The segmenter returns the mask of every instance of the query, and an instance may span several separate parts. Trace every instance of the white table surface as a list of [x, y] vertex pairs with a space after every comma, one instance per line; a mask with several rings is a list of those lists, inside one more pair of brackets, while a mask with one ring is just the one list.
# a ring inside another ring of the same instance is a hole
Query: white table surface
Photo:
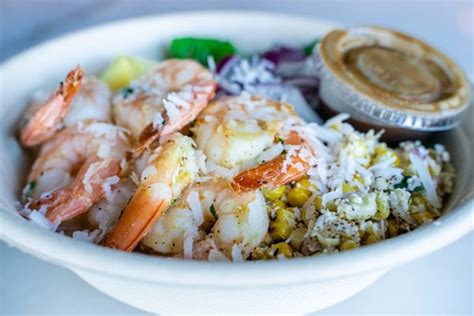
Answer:
[[[130, 1], [82, 0], [68, 1], [0, 0], [0, 60], [4, 60], [22, 50], [52, 37], [90, 25], [127, 17], [184, 10], [223, 9], [262, 10], [297, 14], [333, 20], [348, 24], [379, 24], [393, 27], [415, 34], [443, 50], [464, 68], [470, 77], [474, 79], [474, 39], [474, 6], [472, 1], [305, 1], [301, 0], [269, 1], [254, 1], [246, 0], [235, 2], [225, 0], [183, 1], [152, 1], [140, 0]], [[348, 300], [325, 310], [319, 314], [424, 314], [473, 315], [473, 269], [474, 235], [472, 233], [455, 243], [428, 256], [392, 270], [371, 286]], [[0, 242], [0, 315], [31, 314], [63, 315], [72, 314], [102, 315], [107, 314], [146, 314], [138, 310], [117, 301], [99, 292], [84, 282], [69, 270], [49, 264], [25, 254]]]

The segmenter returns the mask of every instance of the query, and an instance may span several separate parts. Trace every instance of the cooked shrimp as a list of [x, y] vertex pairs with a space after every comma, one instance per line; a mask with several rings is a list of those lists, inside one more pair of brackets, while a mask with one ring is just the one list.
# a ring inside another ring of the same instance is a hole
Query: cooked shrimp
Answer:
[[[227, 181], [221, 178], [214, 178], [213, 180], [200, 184], [194, 184], [184, 191], [174, 206], [167, 211], [152, 228], [142, 241], [144, 245], [160, 253], [169, 255], [182, 256], [189, 258], [207, 259], [210, 251], [223, 253], [231, 260], [237, 247], [240, 256], [247, 257], [253, 249], [262, 242], [268, 229], [269, 221], [264, 198], [259, 190], [237, 195]], [[206, 237], [206, 231], [210, 233]]]
[[64, 118], [64, 124], [66, 128], [79, 122], [83, 122], [91, 120], [101, 122], [111, 122], [111, 92], [108, 86], [103, 82], [94, 77], [86, 77], [83, 81], [81, 89], [74, 98], [71, 104], [67, 114]]
[[226, 168], [236, 168], [242, 172], [234, 178], [233, 185], [236, 190], [243, 191], [255, 190], [262, 186], [277, 186], [298, 179], [308, 171], [309, 165], [304, 158], [308, 156], [309, 152], [297, 132], [292, 130], [293, 126], [305, 124], [289, 104], [279, 102], [258, 97], [252, 97], [243, 95], [238, 97], [230, 97], [211, 102], [205, 110], [199, 115], [192, 130], [195, 136], [198, 147], [206, 154], [208, 159]]
[[133, 137], [137, 140], [134, 151], [137, 156], [160, 135], [164, 136], [180, 130], [192, 121], [214, 96], [216, 85], [212, 78], [212, 74], [195, 61], [170, 59], [161, 63], [142, 77], [132, 83], [130, 87], [119, 93], [113, 100], [113, 115], [116, 123], [130, 130]]
[[81, 81], [84, 73], [81, 67], [78, 65], [75, 69], [68, 73], [64, 82], [61, 82], [57, 90], [51, 95], [47, 101], [34, 107], [29, 114], [29, 119], [22, 131], [21, 136], [21, 142], [24, 146], [29, 147], [35, 146], [43, 143], [49, 139], [59, 130], [63, 127], [63, 120], [67, 113], [73, 98], [77, 93], [81, 87]]
[[232, 186], [238, 191], [248, 191], [257, 189], [264, 186], [273, 187], [279, 186], [301, 178], [307, 173], [311, 165], [308, 160], [315, 157], [315, 150], [308, 147], [295, 131], [290, 131], [287, 136], [284, 142], [290, 150], [270, 160], [250, 169], [244, 171], [239, 174], [233, 179]]
[[257, 164], [254, 160], [266, 150], [273, 146], [276, 138], [282, 130], [285, 121], [291, 118], [297, 119], [297, 115], [292, 106], [288, 104], [262, 98], [243, 95], [238, 97], [228, 97], [211, 102], [198, 117], [192, 130], [198, 147], [204, 152], [207, 158], [219, 165], [227, 168], [240, 167]]
[[211, 206], [214, 202], [216, 193], [225, 188], [222, 184], [225, 182], [217, 179], [212, 180], [201, 184], [195, 183], [184, 190], [181, 195], [174, 204], [156, 223], [142, 241], [142, 244], [162, 254], [183, 256], [184, 244], [185, 240], [190, 238], [195, 239], [199, 229], [208, 230], [215, 223], [215, 218], [211, 211]]
[[107, 247], [115, 248], [127, 251], [132, 251], [160, 217], [168, 208], [174, 199], [178, 198], [182, 190], [188, 185], [192, 183], [197, 173], [198, 168], [195, 161], [195, 151], [193, 147], [193, 142], [191, 138], [176, 133], [169, 136], [170, 137], [161, 146], [153, 150], [149, 158], [148, 164], [141, 173], [140, 184], [126, 208], [116, 226], [109, 235], [106, 240]]
[[95, 203], [104, 198], [104, 183], [110, 182], [111, 178], [119, 176], [120, 170], [120, 163], [125, 157], [130, 148], [126, 137], [122, 128], [105, 123], [87, 123], [85, 124], [78, 124], [65, 129], [57, 134], [51, 141], [43, 145], [29, 176], [29, 183], [36, 183], [32, 194], [33, 200], [27, 205], [31, 209], [47, 208], [46, 216], [51, 222], [63, 221], [85, 212]]

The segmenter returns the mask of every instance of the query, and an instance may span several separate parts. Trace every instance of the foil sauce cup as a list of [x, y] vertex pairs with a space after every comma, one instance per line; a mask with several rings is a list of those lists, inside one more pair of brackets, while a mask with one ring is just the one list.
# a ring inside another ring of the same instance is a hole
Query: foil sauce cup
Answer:
[[406, 34], [380, 27], [358, 27], [345, 30], [337, 29], [325, 35], [314, 51], [313, 57], [316, 70], [321, 80], [319, 93], [321, 114], [326, 118], [345, 111], [351, 115], [350, 123], [360, 130], [377, 129], [385, 129], [383, 140], [391, 142], [412, 139], [424, 139], [433, 132], [447, 130], [456, 127], [469, 106], [471, 97], [470, 85], [461, 69], [448, 57], [429, 45]]

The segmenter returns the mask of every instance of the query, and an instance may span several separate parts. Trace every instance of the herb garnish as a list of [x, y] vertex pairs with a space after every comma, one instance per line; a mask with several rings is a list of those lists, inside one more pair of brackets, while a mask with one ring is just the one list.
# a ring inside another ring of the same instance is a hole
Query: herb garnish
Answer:
[[134, 92], [133, 88], [128, 87], [124, 89], [123, 92], [123, 97], [126, 98], [131, 94]]
[[184, 38], [179, 38], [172, 40], [169, 50], [169, 57], [185, 59], [190, 58], [195, 60], [205, 66], [208, 66], [208, 56], [212, 56], [217, 64], [224, 58], [228, 56], [234, 55], [237, 51], [233, 44], [227, 41], [223, 41], [215, 39], [186, 37]]
[[218, 217], [215, 209], [214, 204], [211, 204], [210, 209], [211, 214], [213, 215], [216, 220]]
[[32, 197], [33, 191], [36, 186], [36, 181], [34, 180], [30, 182], [29, 182], [23, 191], [23, 194], [21, 199], [23, 203], [25, 203]]
[[[408, 189], [408, 180], [412, 177], [408, 176], [405, 176], [402, 181], [394, 185], [394, 188], [397, 189]], [[425, 191], [425, 189], [423, 185], [418, 186], [410, 191], [415, 192], [420, 192]]]

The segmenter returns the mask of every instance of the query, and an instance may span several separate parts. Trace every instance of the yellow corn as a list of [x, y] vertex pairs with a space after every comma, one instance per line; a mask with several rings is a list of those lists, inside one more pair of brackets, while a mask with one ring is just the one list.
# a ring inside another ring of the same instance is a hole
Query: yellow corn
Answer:
[[288, 258], [292, 257], [293, 253], [293, 250], [291, 246], [284, 242], [279, 242], [281, 243], [274, 244], [270, 247], [274, 250], [275, 250], [274, 255], [276, 257], [281, 254], [282, 254], [287, 258]]
[[335, 212], [337, 211], [337, 207], [334, 201], [329, 201], [331, 202], [328, 202], [326, 206], [330, 211]]
[[285, 186], [283, 185], [275, 188], [263, 188], [262, 190], [264, 197], [268, 199], [269, 200], [273, 201], [281, 198], [285, 191]]
[[388, 233], [390, 237], [394, 237], [398, 235], [398, 224], [396, 220], [395, 219], [392, 219], [388, 220], [388, 226], [387, 224], [388, 229]]
[[428, 168], [429, 172], [432, 177], [435, 177], [439, 175], [441, 171], [441, 168], [440, 167], [436, 168], [431, 165], [429, 165]]
[[417, 221], [417, 223], [422, 224], [428, 221], [430, 221], [434, 219], [435, 217], [432, 213], [428, 212], [419, 212], [411, 214], [411, 217]]
[[369, 233], [367, 237], [364, 241], [363, 244], [365, 245], [372, 244], [378, 241], [378, 239], [375, 234]]
[[[347, 182], [343, 182], [342, 187], [343, 192], [347, 193], [360, 191], [356, 185], [352, 185]], [[362, 184], [364, 184], [364, 182], [360, 175], [361, 174], [356, 173], [353, 178], [356, 181]]]
[[371, 165], [374, 165], [381, 161], [384, 156], [389, 155], [392, 157], [395, 157], [394, 167], [399, 167], [401, 162], [399, 157], [396, 152], [391, 149], [387, 147], [386, 143], [380, 143], [380, 144], [376, 146], [374, 152], [374, 156], [371, 161]]
[[322, 203], [322, 196], [318, 195], [319, 196], [316, 196], [314, 200], [313, 201], [313, 202], [315, 206], [318, 211], [322, 209], [323, 208]]
[[303, 188], [299, 187], [295, 187], [291, 189], [290, 189], [287, 195], [287, 198], [290, 205], [296, 207], [302, 207], [308, 199], [309, 195], [308, 191]]
[[363, 157], [367, 156], [368, 153], [366, 144], [365, 143], [363, 140], [355, 140], [351, 149], [351, 153], [356, 157]]
[[284, 209], [286, 206], [285, 202], [284, 202], [281, 200], [274, 200], [272, 203], [274, 209]]
[[305, 189], [309, 190], [312, 185], [310, 181], [309, 182], [308, 178], [305, 177], [301, 179], [297, 182], [297, 186], [299, 186]]
[[345, 193], [356, 192], [358, 190], [356, 186], [351, 185], [347, 182], [343, 182], [342, 187], [342, 191]]
[[290, 243], [293, 248], [294, 249], [298, 250], [300, 248], [304, 238], [305, 232], [306, 234], [306, 229], [302, 227], [301, 227], [294, 230], [293, 231], [291, 235], [291, 239]]
[[280, 241], [288, 239], [291, 234], [292, 230], [292, 229], [288, 222], [279, 222], [275, 221], [270, 224], [270, 234], [273, 240], [276, 241]]
[[377, 220], [382, 220], [387, 218], [390, 214], [390, 212], [388, 198], [383, 195], [382, 193], [378, 193], [376, 199], [377, 210], [374, 216], [372, 216], [372, 219]]
[[364, 184], [364, 180], [361, 178], [360, 174], [356, 173], [354, 176], [354, 180], [362, 184]]
[[341, 122], [337, 122], [329, 126], [329, 128], [334, 130], [339, 131], [341, 127]]
[[279, 241], [288, 239], [292, 232], [292, 228], [290, 222], [294, 215], [291, 211], [283, 208], [277, 210], [275, 219], [270, 223], [270, 235], [274, 241]]
[[425, 197], [421, 194], [420, 194], [414, 193], [416, 194], [412, 194], [411, 199], [411, 204], [417, 206], [424, 205], [425, 212], [430, 210], [430, 206]]
[[358, 247], [357, 243], [353, 240], [351, 239], [347, 239], [340, 245], [340, 249], [343, 250], [347, 250], [351, 249], [356, 248]]
[[260, 260], [269, 259], [271, 258], [268, 253], [267, 249], [260, 248], [256, 248], [256, 249], [252, 251], [251, 256], [252, 259]]

